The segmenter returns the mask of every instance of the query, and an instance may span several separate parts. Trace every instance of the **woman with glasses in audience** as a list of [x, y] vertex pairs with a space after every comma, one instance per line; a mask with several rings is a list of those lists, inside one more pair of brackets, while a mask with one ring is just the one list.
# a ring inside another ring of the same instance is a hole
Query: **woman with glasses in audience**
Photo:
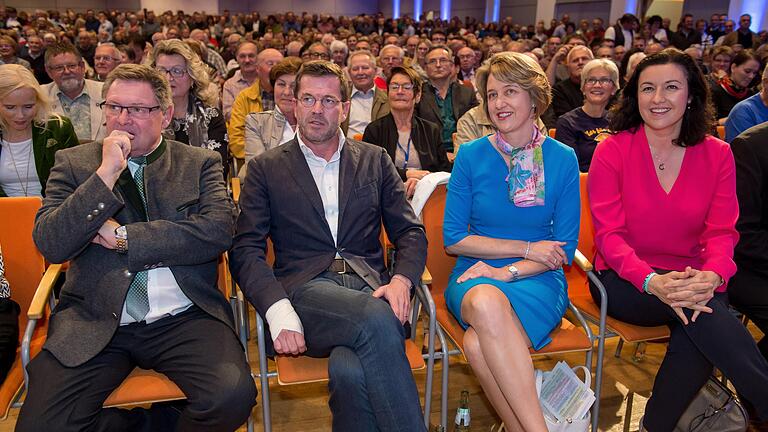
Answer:
[[608, 127], [607, 108], [619, 88], [619, 74], [618, 69], [613, 61], [605, 59], [593, 59], [584, 66], [581, 75], [581, 89], [584, 96], [584, 106], [575, 109], [558, 118], [556, 125], [556, 139], [573, 148], [576, 152], [581, 172], [588, 172], [593, 153], [598, 143], [607, 138], [610, 134]]
[[[737, 269], [732, 257], [738, 236], [735, 226], [738, 215], [734, 160], [729, 145], [707, 134], [714, 122], [706, 80], [693, 58], [675, 49], [667, 49], [642, 60], [623, 91], [622, 100], [612, 113], [611, 128], [616, 134], [603, 141], [595, 150], [589, 173], [588, 189], [594, 223], [597, 252], [595, 267], [607, 293], [609, 316], [639, 326], [670, 326], [671, 336], [667, 354], [657, 374], [641, 428], [652, 432], [673, 430], [683, 412], [716, 368], [731, 380], [739, 392], [753, 403], [762, 420], [768, 419], [768, 362], [762, 357], [750, 333], [729, 311], [726, 290], [728, 282]], [[599, 305], [601, 297], [596, 285], [590, 285], [593, 298]]]
[[295, 114], [296, 100], [293, 93], [295, 77], [303, 61], [297, 57], [287, 57], [271, 68], [269, 75], [270, 82], [274, 90], [275, 109], [261, 112], [255, 112], [248, 114], [245, 120], [245, 162], [239, 173], [240, 180], [244, 182], [248, 164], [250, 160], [266, 151], [292, 140], [296, 133], [297, 120]]
[[753, 81], [760, 71], [760, 59], [750, 50], [743, 50], [733, 56], [727, 75], [711, 85], [712, 99], [716, 112], [716, 118], [719, 125], [724, 125], [731, 110], [737, 103], [757, 93], [757, 89], [752, 86]]
[[20, 65], [0, 65], [0, 197], [13, 196], [44, 196], [46, 183], [54, 163], [54, 155], [56, 151], [78, 145], [78, 139], [69, 119], [52, 113], [50, 109], [50, 103], [30, 69]]
[[713, 48], [710, 53], [710, 73], [706, 76], [711, 86], [716, 84], [721, 79], [728, 75], [731, 63], [735, 54], [733, 50], [730, 46], [720, 45]]
[[166, 138], [219, 152], [224, 168], [224, 175], [227, 179], [229, 155], [225, 121], [219, 106], [219, 91], [216, 85], [211, 83], [209, 76], [199, 56], [184, 42], [176, 39], [160, 41], [147, 59], [147, 64], [163, 73], [167, 76], [172, 91], [174, 111], [172, 121], [162, 133]]
[[31, 65], [28, 61], [18, 57], [19, 45], [13, 37], [6, 35], [0, 35], [0, 65], [5, 64], [19, 64], [31, 70]]
[[457, 154], [448, 188], [443, 230], [446, 252], [459, 256], [444, 295], [448, 308], [466, 330], [464, 337], [464, 351], [488, 398], [508, 429], [546, 432], [547, 428], [537, 396], [533, 367], [528, 348], [540, 349], [551, 341], [549, 335], [559, 324], [569, 302], [562, 265], [573, 260], [578, 236], [580, 208], [578, 163], [573, 149], [542, 134], [536, 125], [537, 117], [546, 110], [551, 100], [551, 87], [545, 73], [535, 60], [521, 53], [502, 53], [494, 56], [477, 72], [476, 83], [488, 117], [494, 125], [495, 133], [464, 144]]
[[363, 141], [381, 146], [385, 149], [393, 161], [397, 170], [405, 184], [407, 197], [411, 197], [419, 180], [431, 172], [450, 171], [451, 165], [441, 144], [440, 129], [436, 124], [418, 117], [414, 115], [415, 106], [421, 98], [422, 81], [417, 72], [411, 68], [398, 66], [392, 68], [391, 74], [387, 81], [388, 95], [390, 110], [389, 114], [370, 123], [364, 131]]

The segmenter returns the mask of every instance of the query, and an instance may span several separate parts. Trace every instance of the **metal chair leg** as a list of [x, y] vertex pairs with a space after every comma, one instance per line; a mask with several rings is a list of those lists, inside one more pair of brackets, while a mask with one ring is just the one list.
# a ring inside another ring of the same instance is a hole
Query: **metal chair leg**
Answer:
[[645, 355], [645, 351], [647, 346], [647, 342], [640, 342], [636, 344], [636, 346], [632, 359], [635, 363], [639, 363], [640, 362], [644, 359]]
[[264, 324], [260, 316], [257, 314], [256, 318], [259, 353], [259, 364], [262, 401], [262, 409], [264, 428], [264, 432], [271, 432], [271, 418], [270, 401], [269, 382], [266, 353], [265, 348], [265, 341]]
[[630, 427], [632, 410], [633, 406], [634, 392], [629, 391], [626, 401], [626, 405], [624, 422], [623, 429], [624, 432], [629, 432]]
[[617, 347], [614, 355], [616, 358], [620, 358], [622, 348], [623, 348], [624, 341], [620, 339], [617, 345]]

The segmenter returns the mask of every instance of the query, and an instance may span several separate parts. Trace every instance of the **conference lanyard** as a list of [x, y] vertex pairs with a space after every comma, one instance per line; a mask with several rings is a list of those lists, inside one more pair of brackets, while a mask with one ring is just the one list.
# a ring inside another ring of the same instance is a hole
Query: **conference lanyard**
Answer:
[[398, 140], [397, 144], [398, 148], [402, 150], [404, 154], [404, 157], [405, 161], [403, 165], [403, 170], [406, 170], [407, 168], [408, 163], [409, 159], [412, 140], [412, 138], [409, 134], [409, 139], [407, 144], [407, 148], [404, 149]]

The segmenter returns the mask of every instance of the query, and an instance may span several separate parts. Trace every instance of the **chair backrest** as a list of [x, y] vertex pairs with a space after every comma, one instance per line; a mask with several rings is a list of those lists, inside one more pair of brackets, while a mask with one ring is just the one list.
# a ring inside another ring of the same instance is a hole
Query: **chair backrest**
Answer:
[[[590, 262], [593, 262], [596, 254], [596, 247], [594, 243], [594, 228], [587, 190], [587, 173], [580, 173], [580, 200], [581, 204], [579, 237], [578, 242], [578, 248]], [[564, 266], [566, 278], [568, 283], [569, 297], [589, 296], [588, 280], [586, 274], [577, 266]]]
[[357, 133], [353, 135], [353, 139], [358, 141], [362, 141], [363, 137], [363, 134], [359, 133]]
[[456, 257], [447, 254], [444, 249], [443, 232], [443, 227], [444, 215], [447, 192], [447, 188], [445, 184], [440, 184], [431, 194], [422, 211], [422, 216], [428, 242], [427, 266], [432, 276], [433, 281], [432, 288], [433, 295], [441, 294], [447, 285], [451, 273], [455, 265]]
[[725, 126], [719, 125], [716, 127], [718, 136], [721, 140], [725, 140], [726, 134]]
[[548, 130], [548, 136], [554, 139], [556, 139], [556, 130], [555, 128], [551, 128], [549, 129]]
[[45, 271], [46, 265], [43, 257], [36, 247], [32, 238], [35, 216], [41, 205], [41, 197], [9, 197], [0, 199], [0, 244], [5, 264], [5, 275], [10, 284], [12, 298], [20, 305], [21, 309], [19, 320], [19, 338], [20, 342], [27, 324], [27, 311], [40, 281]]

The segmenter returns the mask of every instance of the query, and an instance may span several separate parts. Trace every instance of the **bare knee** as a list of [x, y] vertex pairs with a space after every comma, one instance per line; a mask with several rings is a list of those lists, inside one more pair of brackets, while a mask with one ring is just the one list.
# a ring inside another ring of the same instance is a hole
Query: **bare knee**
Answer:
[[462, 316], [464, 320], [479, 332], [486, 332], [493, 334], [494, 328], [497, 328], [504, 321], [506, 317], [510, 316], [511, 306], [505, 295], [497, 288], [491, 285], [477, 285], [470, 290], [465, 296], [462, 302], [461, 309]]

